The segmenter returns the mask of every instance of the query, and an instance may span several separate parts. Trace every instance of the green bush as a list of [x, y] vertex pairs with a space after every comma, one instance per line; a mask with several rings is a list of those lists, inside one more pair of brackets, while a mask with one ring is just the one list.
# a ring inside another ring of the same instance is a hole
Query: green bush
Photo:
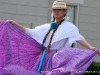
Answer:
[[100, 75], [100, 62], [93, 61], [89, 68], [87, 69], [86, 73], [82, 74], [85, 75]]
[[30, 27], [31, 30], [33, 28], [33, 24], [31, 22]]

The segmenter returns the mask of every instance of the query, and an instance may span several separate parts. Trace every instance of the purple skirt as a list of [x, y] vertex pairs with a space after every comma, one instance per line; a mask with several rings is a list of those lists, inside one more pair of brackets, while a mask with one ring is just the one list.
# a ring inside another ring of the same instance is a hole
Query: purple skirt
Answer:
[[8, 22], [2, 20], [0, 23], [0, 75], [79, 75], [85, 72], [90, 65], [94, 59], [94, 58], [98, 52], [98, 50], [92, 51], [92, 50], [76, 48], [65, 48], [58, 50], [51, 50], [50, 53], [47, 53], [44, 59], [42, 68], [41, 73], [38, 73], [37, 71], [39, 63], [41, 57], [41, 53], [40, 55], [37, 55], [40, 49], [40, 45], [36, 40], [29, 36], [25, 33], [19, 29]]

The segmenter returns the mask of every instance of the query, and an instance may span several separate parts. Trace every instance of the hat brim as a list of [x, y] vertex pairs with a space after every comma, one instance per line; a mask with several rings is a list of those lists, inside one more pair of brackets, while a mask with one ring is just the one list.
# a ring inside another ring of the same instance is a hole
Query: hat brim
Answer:
[[61, 9], [70, 10], [71, 8], [72, 7], [65, 8], [61, 8], [58, 7], [54, 8], [47, 8], [52, 10], [53, 9]]

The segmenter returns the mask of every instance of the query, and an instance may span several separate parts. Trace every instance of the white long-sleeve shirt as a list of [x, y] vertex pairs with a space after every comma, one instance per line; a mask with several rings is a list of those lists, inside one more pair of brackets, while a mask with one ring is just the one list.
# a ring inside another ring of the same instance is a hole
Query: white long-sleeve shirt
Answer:
[[[65, 21], [64, 20], [57, 30], [54, 35], [51, 43], [51, 48], [55, 49], [59, 49], [65, 47], [69, 47], [73, 44], [71, 43], [75, 43], [77, 40], [83, 40], [84, 38], [79, 32], [78, 28], [73, 24], [69, 22]], [[35, 29], [32, 29], [26, 28], [26, 33], [32, 37], [38, 42], [41, 44], [42, 44], [42, 40], [43, 42], [44, 37], [49, 29], [50, 28], [50, 24], [45, 24], [35, 27]], [[51, 34], [52, 34], [52, 30], [50, 35], [49, 33], [48, 39], [46, 41], [45, 46], [49, 45], [48, 44], [49, 39]]]

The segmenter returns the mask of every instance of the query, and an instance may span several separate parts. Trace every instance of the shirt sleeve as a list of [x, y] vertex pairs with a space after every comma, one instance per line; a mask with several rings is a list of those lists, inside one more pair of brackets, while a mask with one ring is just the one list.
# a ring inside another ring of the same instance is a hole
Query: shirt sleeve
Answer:
[[26, 28], [26, 29], [25, 33], [32, 37], [33, 34], [35, 34], [34, 29]]
[[72, 35], [69, 39], [68, 37], [68, 40], [66, 44], [67, 47], [69, 47], [73, 44], [71, 43], [76, 43], [77, 40], [81, 40], [85, 39], [78, 31], [77, 34], [73, 36]]

